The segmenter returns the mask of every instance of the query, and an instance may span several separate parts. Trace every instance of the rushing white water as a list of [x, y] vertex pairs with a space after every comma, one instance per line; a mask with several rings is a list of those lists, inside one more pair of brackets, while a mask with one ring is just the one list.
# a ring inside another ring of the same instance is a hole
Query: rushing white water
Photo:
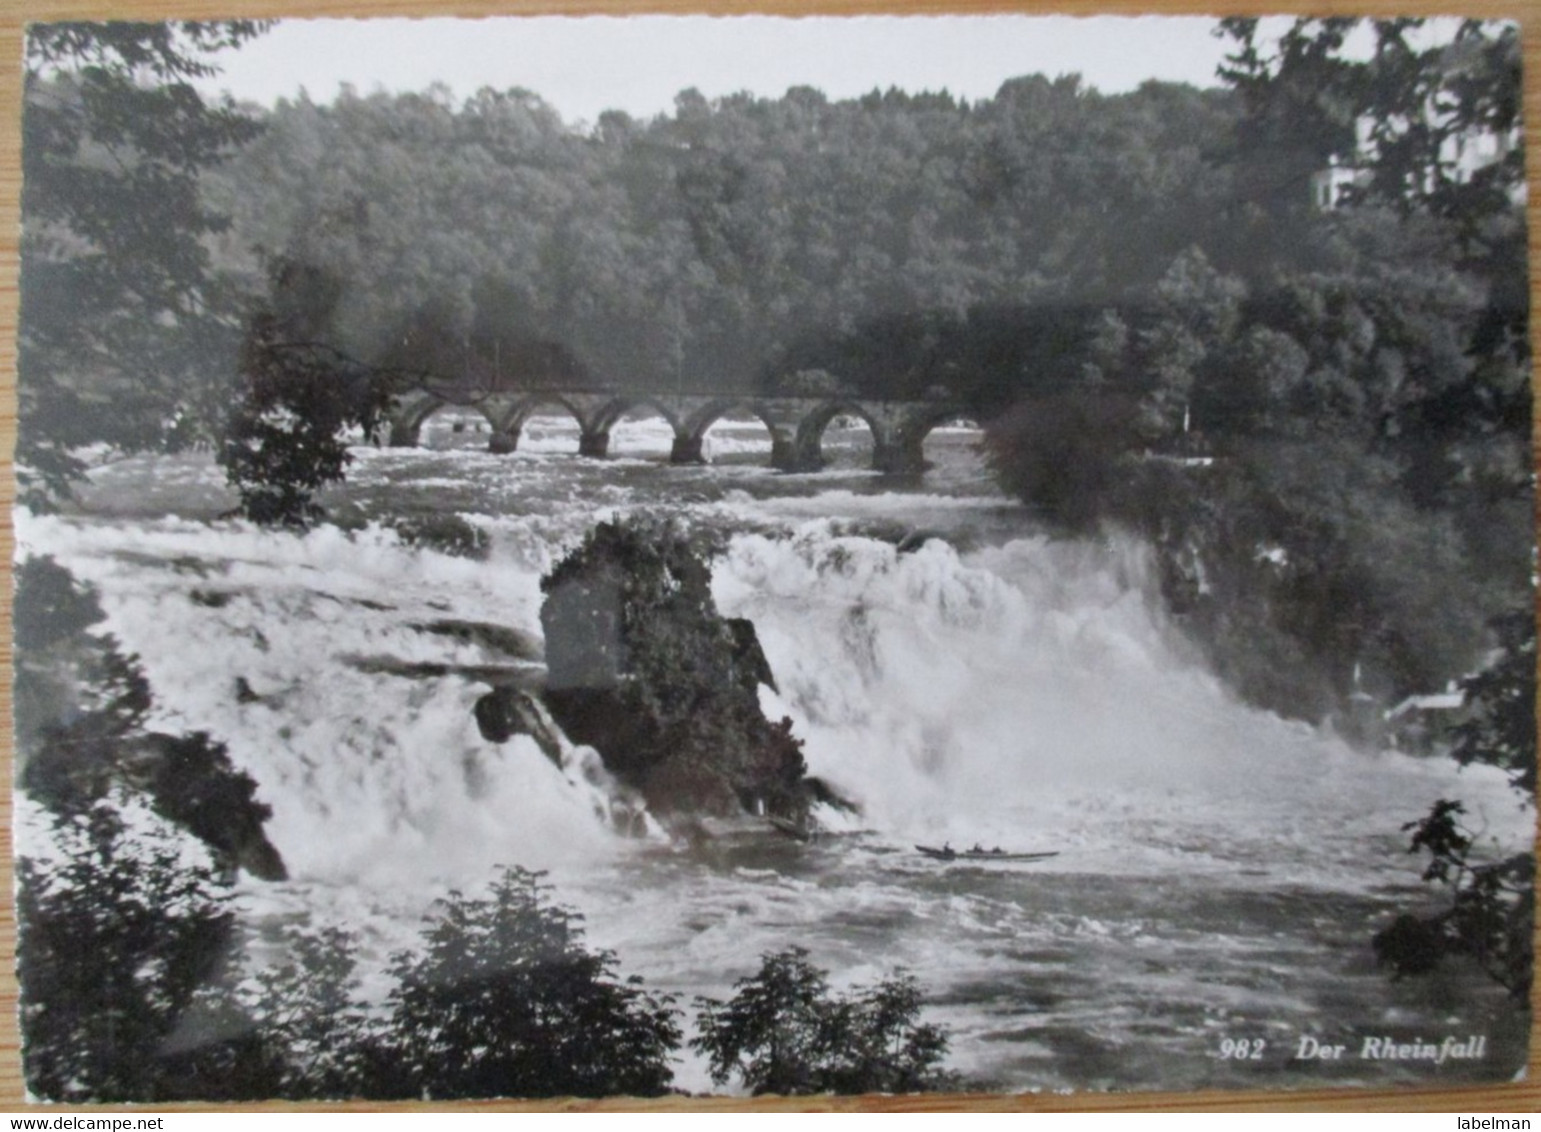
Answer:
[[[717, 597], [725, 610], [755, 621], [783, 694], [765, 693], [768, 714], [790, 713], [805, 737], [811, 769], [860, 801], [877, 827], [928, 841], [1040, 842], [1044, 848], [1077, 847], [1074, 867], [1163, 868], [1198, 849], [1202, 869], [1267, 860], [1279, 836], [1301, 841], [1275, 867], [1275, 876], [1333, 868], [1330, 852], [1308, 861], [1314, 842], [1333, 842], [1342, 831], [1341, 803], [1366, 816], [1387, 806], [1388, 829], [1433, 786], [1426, 765], [1353, 753], [1312, 731], [1241, 707], [1180, 651], [1149, 599], [1144, 559], [1131, 543], [1057, 544], [1042, 538], [1018, 540], [963, 560], [941, 539], [905, 555], [870, 539], [832, 536], [827, 523], [813, 523], [784, 538], [749, 536], [736, 541], [717, 577]], [[1336, 795], [1332, 812], [1314, 816], [1307, 802], [1318, 793]], [[1432, 779], [1443, 785], [1449, 769], [1439, 766]]]
[[[292, 882], [245, 887], [253, 922], [278, 909], [351, 925], [379, 955], [410, 940], [423, 909], [449, 886], [476, 887], [501, 863], [550, 870], [561, 899], [586, 913], [591, 938], [667, 992], [722, 995], [768, 950], [799, 943], [843, 984], [873, 980], [899, 964], [916, 972], [954, 1035], [952, 1064], [1002, 1088], [1256, 1084], [1214, 1054], [1222, 1036], [1353, 1032], [1434, 1018], [1416, 992], [1368, 968], [1367, 937], [1388, 909], [1418, 893], [1417, 859], [1405, 855], [1400, 825], [1451, 793], [1463, 797], [1495, 846], [1525, 844], [1530, 821], [1495, 773], [1456, 774], [1449, 762], [1352, 751], [1324, 733], [1239, 706], [1196, 661], [1154, 599], [1143, 550], [1131, 541], [1052, 542], [990, 491], [870, 493], [865, 475], [772, 477], [756, 466], [673, 469], [634, 456], [599, 465], [551, 454], [535, 441], [514, 454], [361, 451], [344, 500], [368, 513], [448, 505], [491, 533], [491, 558], [479, 562], [403, 545], [389, 528], [321, 529], [299, 536], [165, 513], [212, 513], [222, 495], [210, 468], [165, 461], [103, 469], [88, 516], [22, 519], [22, 553], [49, 553], [99, 590], [111, 630], [141, 661], [157, 696], [156, 727], [210, 731], [257, 780]], [[516, 662], [487, 644], [432, 630], [436, 621], [479, 622], [539, 635], [539, 575], [601, 515], [660, 505], [733, 534], [713, 576], [721, 611], [753, 620], [780, 689], [761, 689], [767, 715], [791, 717], [811, 770], [861, 806], [860, 817], [824, 816], [854, 834], [810, 848], [766, 838], [697, 854], [613, 833], [617, 793], [587, 749], [572, 749], [558, 768], [524, 737], [498, 747], [479, 736], [471, 708], [487, 686], [457, 670]], [[1059, 857], [1029, 866], [939, 867], [912, 852], [914, 842], [1057, 850]], [[1355, 1068], [1292, 1083], [1380, 1078], [1381, 1066]], [[679, 1073], [686, 1088], [708, 1087], [700, 1065], [687, 1061]], [[1470, 1012], [1498, 1011], [1490, 996], [1474, 992]], [[893, 531], [940, 531], [895, 546]]]

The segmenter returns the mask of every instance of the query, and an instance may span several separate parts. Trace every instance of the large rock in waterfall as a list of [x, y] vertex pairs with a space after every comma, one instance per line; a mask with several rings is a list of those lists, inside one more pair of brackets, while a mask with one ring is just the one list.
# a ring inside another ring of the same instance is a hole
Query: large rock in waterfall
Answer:
[[272, 808], [256, 800], [257, 781], [233, 766], [225, 748], [202, 731], [180, 736], [151, 731], [125, 745], [125, 764], [131, 776], [142, 783], [156, 811], [205, 842], [222, 868], [243, 870], [259, 880], [280, 881], [288, 879], [287, 868], [278, 850], [267, 837], [264, 827]]
[[611, 774], [640, 791], [655, 814], [726, 814], [750, 809], [801, 820], [809, 803], [800, 741], [791, 736], [791, 721], [770, 722], [759, 707], [758, 686], [772, 681], [769, 667], [750, 621], [725, 618], [717, 610], [709, 588], [712, 546], [667, 520], [646, 519], [602, 523], [541, 581], [546, 597], [542, 612], [548, 674], [545, 697], [552, 714], [570, 738], [598, 749]]

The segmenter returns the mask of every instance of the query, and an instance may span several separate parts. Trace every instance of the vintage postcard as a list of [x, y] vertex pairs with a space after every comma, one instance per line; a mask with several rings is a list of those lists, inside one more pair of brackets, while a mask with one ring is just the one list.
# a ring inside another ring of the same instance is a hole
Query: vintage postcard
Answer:
[[14, 823], [23, 1076], [33, 1100], [69, 1102], [1045, 1092], [1476, 1085], [1512, 1081], [1527, 1064], [1533, 966], [1536, 721], [1531, 373], [1519, 28], [1481, 20], [962, 17], [635, 17], [32, 24], [26, 28], [16, 474]]

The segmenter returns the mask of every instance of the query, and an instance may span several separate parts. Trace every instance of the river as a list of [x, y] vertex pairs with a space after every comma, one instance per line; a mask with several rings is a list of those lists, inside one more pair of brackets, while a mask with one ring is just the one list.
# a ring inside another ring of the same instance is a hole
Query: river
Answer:
[[[112, 634], [140, 658], [157, 696], [155, 727], [212, 732], [258, 781], [290, 882], [241, 882], [240, 905], [255, 940], [296, 918], [349, 927], [373, 960], [365, 990], [383, 994], [383, 957], [412, 940], [431, 901], [452, 886], [474, 891], [500, 863], [547, 870], [558, 900], [584, 913], [588, 939], [659, 991], [724, 998], [767, 951], [800, 944], [838, 987], [871, 983], [902, 966], [926, 989], [926, 1018], [950, 1029], [949, 1065], [978, 1086], [1003, 1090], [1192, 1088], [1508, 1080], [1524, 1062], [1526, 1019], [1477, 973], [1454, 964], [1430, 979], [1395, 982], [1374, 966], [1369, 937], [1398, 911], [1433, 900], [1400, 828], [1441, 797], [1463, 797], [1494, 852], [1529, 843], [1533, 821], [1496, 774], [1388, 752], [1355, 752], [1326, 732], [1239, 706], [1206, 670], [1156, 598], [1144, 549], [1131, 540], [1053, 541], [1025, 508], [995, 492], [970, 428], [940, 429], [926, 445], [932, 471], [901, 484], [862, 470], [863, 429], [831, 429], [828, 470], [784, 476], [764, 467], [768, 438], [750, 424], [721, 424], [709, 438], [712, 465], [671, 468], [662, 421], [622, 422], [606, 462], [578, 459], [574, 427], [557, 419], [533, 421], [515, 454], [489, 455], [473, 418], [442, 417], [417, 451], [357, 448], [347, 484], [325, 500], [353, 529], [274, 534], [216, 517], [231, 504], [217, 469], [200, 456], [137, 458], [100, 466], [77, 514], [17, 518], [21, 550], [51, 554], [99, 590]], [[452, 670], [500, 661], [486, 643], [424, 630], [435, 621], [481, 622], [539, 634], [540, 575], [600, 517], [661, 508], [731, 536], [712, 577], [719, 609], [754, 621], [780, 690], [761, 689], [767, 716], [792, 718], [810, 769], [861, 805], [860, 816], [822, 815], [837, 833], [809, 847], [768, 834], [725, 838], [704, 850], [611, 831], [611, 792], [582, 773], [582, 751], [560, 770], [523, 737], [499, 747], [480, 738], [470, 709], [487, 686]], [[491, 540], [485, 561], [405, 545], [380, 518], [457, 512]], [[1431, 1061], [1362, 1058], [1366, 1038], [1432, 1042], [1487, 1035], [1482, 1059]], [[948, 841], [1059, 854], [1037, 863], [935, 863], [913, 848]], [[676, 1071], [682, 1088], [711, 1089], [704, 1067], [686, 1050]], [[1303, 1038], [1346, 1047], [1339, 1060], [1296, 1059]]]

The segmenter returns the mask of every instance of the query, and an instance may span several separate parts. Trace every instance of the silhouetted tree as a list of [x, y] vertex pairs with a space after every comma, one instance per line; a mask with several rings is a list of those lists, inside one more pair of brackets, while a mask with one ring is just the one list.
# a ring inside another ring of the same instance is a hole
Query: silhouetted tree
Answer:
[[65, 23], [28, 25], [23, 113], [21, 279], [18, 345], [18, 440], [16, 458], [21, 502], [44, 507], [66, 495], [84, 467], [71, 450], [102, 441], [124, 450], [167, 448], [214, 438], [228, 397], [238, 334], [234, 295], [211, 268], [206, 240], [228, 224], [200, 198], [199, 173], [253, 137], [258, 127], [230, 105], [208, 106], [191, 84], [217, 71], [209, 57], [260, 34], [260, 22], [220, 23]]
[[578, 915], [550, 903], [539, 875], [516, 867], [504, 869], [483, 900], [453, 892], [442, 902], [423, 935], [423, 952], [397, 954], [392, 967], [399, 983], [390, 997], [394, 1007], [388, 1044], [396, 1070], [393, 1095], [440, 1098], [660, 1095], [673, 1079], [668, 1057], [681, 1040], [671, 999], [646, 993], [637, 979], [618, 980], [612, 953], [585, 949]]
[[938, 1069], [947, 1052], [948, 1036], [942, 1028], [918, 1022], [922, 1000], [916, 980], [900, 972], [871, 987], [840, 996], [830, 991], [826, 973], [808, 962], [805, 949], [795, 947], [763, 956], [759, 973], [736, 983], [736, 994], [726, 1003], [707, 998], [697, 999], [699, 1036], [691, 1041], [692, 1048], [708, 1055], [712, 1080], [722, 1085], [735, 1076], [753, 1094], [804, 1095], [830, 1092], [848, 1094], [870, 1092], [909, 1093], [958, 1087], [958, 1078]]
[[[1447, 888], [1451, 906], [1430, 917], [1404, 913], [1373, 939], [1378, 957], [1399, 975], [1417, 975], [1433, 969], [1446, 954], [1469, 955], [1519, 1002], [1528, 1002], [1534, 971], [1535, 859], [1530, 850], [1495, 859], [1480, 852], [1475, 835], [1461, 823], [1462, 802], [1440, 799], [1426, 817], [1402, 827], [1415, 833], [1408, 851], [1430, 856], [1422, 878]], [[1533, 807], [1536, 778], [1536, 632], [1529, 613], [1508, 618], [1498, 626], [1504, 649], [1495, 663], [1463, 682], [1471, 717], [1457, 729], [1452, 755], [1463, 765], [1486, 764], [1505, 770], [1522, 806]]]
[[324, 487], [342, 481], [353, 456], [348, 452], [348, 430], [356, 428], [372, 439], [394, 400], [390, 373], [352, 358], [332, 345], [335, 309], [345, 285], [324, 271], [299, 263], [282, 260], [273, 266], [270, 298], [250, 316], [239, 364], [245, 392], [230, 415], [217, 455], [239, 497], [239, 514], [258, 523], [303, 528], [319, 520], [325, 513], [314, 497]]
[[116, 807], [100, 801], [86, 811], [56, 820], [52, 834], [55, 856], [45, 860], [22, 857], [18, 869], [18, 973], [24, 1072], [31, 1092], [56, 1101], [145, 1102], [168, 1099], [165, 1059], [174, 1034], [189, 1016], [196, 993], [215, 977], [233, 947], [233, 916], [211, 871], [187, 864], [174, 838], [137, 829], [130, 839]]

